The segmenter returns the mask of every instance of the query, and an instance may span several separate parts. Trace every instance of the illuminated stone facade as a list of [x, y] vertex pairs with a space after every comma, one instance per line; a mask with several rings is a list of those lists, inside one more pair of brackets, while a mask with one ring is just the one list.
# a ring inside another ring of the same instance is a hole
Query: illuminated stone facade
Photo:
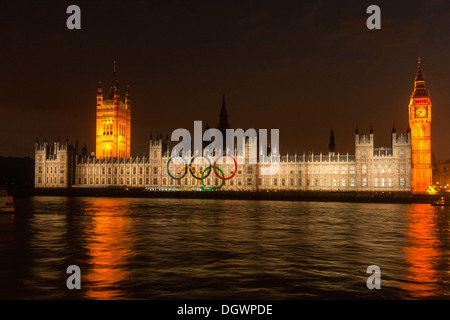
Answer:
[[76, 149], [66, 141], [62, 144], [59, 140], [50, 145], [46, 140], [41, 144], [36, 140], [35, 147], [35, 188], [64, 188], [71, 187], [75, 182], [75, 171], [77, 154]]
[[425, 87], [425, 80], [421, 71], [420, 58], [419, 61], [418, 71], [415, 80], [414, 89], [411, 95], [409, 107], [409, 123], [411, 131], [412, 151], [412, 168], [411, 172], [412, 188], [412, 193], [416, 194], [425, 193], [428, 186], [432, 185], [432, 165], [431, 142], [431, 121], [432, 117], [431, 110], [431, 98]]
[[[269, 163], [248, 164], [249, 144], [246, 143], [245, 164], [238, 165], [237, 174], [231, 179], [224, 182], [223, 190], [246, 191], [290, 190], [295, 191], [351, 191], [384, 192], [411, 192], [411, 138], [409, 133], [397, 135], [394, 129], [391, 135], [392, 141], [391, 147], [385, 148], [375, 148], [373, 131], [368, 135], [355, 133], [355, 155], [341, 154], [332, 152], [315, 154], [288, 155], [280, 156], [280, 164], [278, 172], [273, 175], [260, 175], [260, 168], [269, 166]], [[179, 188], [194, 188], [202, 185], [189, 173], [183, 177], [180, 182], [170, 177], [167, 171], [167, 164], [170, 158], [170, 150], [168, 140], [158, 137], [150, 140], [149, 157], [97, 159], [93, 157], [80, 158], [76, 167], [75, 182], [78, 186], [91, 187], [123, 186], [142, 188], [146, 187], [157, 190], [167, 190]], [[212, 172], [205, 180], [205, 187], [216, 187], [223, 182]], [[169, 166], [170, 172], [177, 178], [183, 176], [184, 165], [175, 163]], [[234, 163], [228, 164], [218, 164], [227, 178], [234, 173]], [[193, 166], [195, 175], [199, 177], [207, 165], [206, 161]]]
[[[222, 190], [273, 191], [348, 191], [385, 193], [394, 192], [424, 192], [427, 186], [431, 184], [431, 144], [430, 140], [431, 102], [425, 87], [419, 64], [419, 69], [409, 107], [410, 129], [405, 133], [398, 135], [394, 127], [391, 133], [391, 145], [383, 148], [375, 147], [373, 131], [371, 127], [369, 134], [360, 134], [357, 128], [355, 135], [355, 155], [335, 153], [334, 133], [330, 138], [328, 153], [281, 155], [278, 173], [271, 175], [260, 175], [260, 169], [270, 165], [261, 161], [256, 164], [249, 164], [248, 158], [235, 170], [234, 164], [218, 164], [227, 178], [234, 174], [232, 179], [225, 181]], [[184, 176], [184, 165], [173, 163], [169, 166], [169, 170], [176, 178], [182, 177], [181, 182], [170, 177], [167, 171], [167, 164], [170, 158], [169, 138], [160, 136], [150, 139], [148, 154], [142, 157], [130, 157], [131, 99], [127, 93], [124, 102], [120, 101], [116, 79], [110, 100], [103, 100], [103, 94], [100, 86], [97, 95], [97, 140], [95, 156], [88, 156], [87, 150], [76, 157], [76, 165], [72, 165], [72, 157], [66, 156], [61, 160], [63, 153], [57, 145], [51, 150], [60, 150], [55, 157], [47, 145], [42, 146], [36, 145], [36, 187], [120, 187], [143, 188], [159, 190], [175, 190], [179, 188], [191, 188], [195, 190], [202, 184], [189, 173]], [[224, 132], [228, 127], [228, 121], [224, 98], [217, 128]], [[222, 182], [213, 171], [205, 180], [205, 187], [218, 187]], [[193, 171], [199, 178], [207, 162], [194, 165]], [[249, 155], [250, 142], [247, 138], [245, 158]], [[53, 168], [64, 167], [64, 173]]]
[[116, 78], [116, 70], [114, 64], [114, 82], [111, 88], [109, 99], [105, 99], [101, 87], [99, 83], [97, 94], [96, 127], [96, 158], [104, 159], [107, 158], [129, 158], [131, 146], [131, 98], [129, 88], [126, 92], [123, 102], [120, 97], [118, 80]]

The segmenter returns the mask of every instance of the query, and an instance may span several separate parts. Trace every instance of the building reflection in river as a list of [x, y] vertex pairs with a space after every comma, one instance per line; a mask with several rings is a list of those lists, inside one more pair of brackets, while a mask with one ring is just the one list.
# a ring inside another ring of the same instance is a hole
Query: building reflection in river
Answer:
[[[412, 204], [407, 214], [408, 228], [406, 245], [404, 249], [406, 262], [409, 266], [405, 280], [402, 284], [404, 290], [406, 290], [409, 298], [417, 299], [422, 298], [433, 298], [437, 293], [442, 294], [441, 290], [447, 286], [442, 281], [449, 283], [449, 275], [448, 254], [446, 248], [448, 245], [448, 224], [442, 228], [440, 222], [443, 218], [446, 222], [449, 220], [444, 218], [449, 213], [446, 207], [433, 207], [428, 204]], [[439, 265], [443, 263], [448, 266], [444, 269]]]
[[128, 274], [127, 264], [132, 252], [131, 248], [133, 241], [130, 230], [130, 222], [128, 214], [123, 210], [129, 206], [126, 200], [116, 199], [100, 198], [98, 199], [86, 199], [86, 214], [92, 215], [92, 225], [89, 230], [86, 230], [87, 239], [86, 246], [90, 256], [89, 263], [89, 270], [85, 277], [87, 284], [86, 298], [91, 299], [112, 299], [124, 297], [123, 286], [117, 285], [125, 280]]

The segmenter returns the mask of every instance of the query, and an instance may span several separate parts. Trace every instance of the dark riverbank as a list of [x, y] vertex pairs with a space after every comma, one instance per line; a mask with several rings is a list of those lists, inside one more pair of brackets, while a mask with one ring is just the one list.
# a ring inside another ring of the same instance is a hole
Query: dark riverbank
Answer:
[[72, 188], [70, 189], [27, 189], [17, 190], [10, 195], [15, 196], [58, 196], [81, 197], [125, 197], [148, 198], [174, 198], [197, 199], [229, 199], [252, 200], [275, 200], [298, 201], [350, 202], [396, 203], [430, 203], [439, 199], [441, 195], [414, 195], [404, 192], [328, 192], [296, 191], [260, 192], [244, 192], [222, 191], [209, 192], [205, 191], [148, 191], [138, 188], [130, 188], [128, 191], [121, 188]]

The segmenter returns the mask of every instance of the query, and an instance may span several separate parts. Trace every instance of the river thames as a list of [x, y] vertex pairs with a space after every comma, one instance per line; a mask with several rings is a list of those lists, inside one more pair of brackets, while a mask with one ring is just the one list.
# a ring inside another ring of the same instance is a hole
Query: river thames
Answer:
[[[434, 207], [428, 204], [385, 204], [228, 200], [46, 197], [16, 197], [15, 201], [16, 211], [14, 215], [2, 214], [0, 218], [0, 298], [5, 299], [300, 299], [449, 299], [450, 292], [450, 207]], [[67, 268], [72, 264], [81, 268], [81, 290], [70, 290], [66, 288]], [[381, 290], [369, 290], [366, 285], [367, 269], [372, 264], [381, 268]]]

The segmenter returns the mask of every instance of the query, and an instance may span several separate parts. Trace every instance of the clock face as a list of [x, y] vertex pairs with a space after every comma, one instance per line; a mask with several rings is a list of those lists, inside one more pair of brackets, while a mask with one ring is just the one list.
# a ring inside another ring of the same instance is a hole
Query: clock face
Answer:
[[427, 113], [427, 111], [426, 107], [416, 107], [416, 117], [426, 117]]

